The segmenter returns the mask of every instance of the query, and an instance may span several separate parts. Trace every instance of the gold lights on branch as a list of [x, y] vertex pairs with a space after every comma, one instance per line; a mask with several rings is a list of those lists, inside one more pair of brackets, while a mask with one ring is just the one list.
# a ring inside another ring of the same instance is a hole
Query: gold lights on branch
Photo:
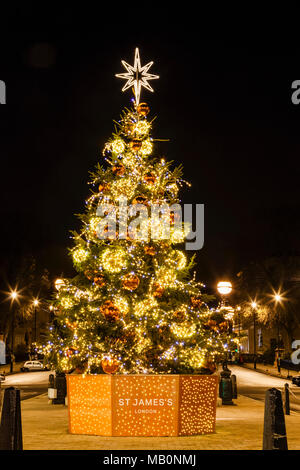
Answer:
[[102, 257], [102, 261], [104, 269], [112, 273], [119, 273], [124, 268], [126, 268], [127, 263], [127, 259], [126, 252], [121, 248], [117, 248], [115, 249], [111, 248], [107, 248], [103, 253], [101, 259]]
[[79, 248], [73, 251], [73, 259], [75, 263], [79, 264], [87, 260], [88, 256], [89, 256], [89, 252], [88, 251], [83, 249], [84, 248]]

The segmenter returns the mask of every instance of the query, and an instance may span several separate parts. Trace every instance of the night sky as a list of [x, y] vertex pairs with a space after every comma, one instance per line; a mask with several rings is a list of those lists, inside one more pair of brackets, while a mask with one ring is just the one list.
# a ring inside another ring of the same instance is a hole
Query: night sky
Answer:
[[263, 40], [256, 44], [239, 41], [227, 42], [225, 37], [214, 41], [200, 39], [189, 25], [172, 26], [147, 34], [140, 28], [123, 29], [120, 34], [111, 33], [99, 18], [98, 27], [88, 27], [89, 13], [85, 13], [84, 28], [79, 14], [73, 16], [67, 9], [46, 14], [29, 8], [9, 12], [6, 28], [1, 34], [0, 79], [7, 83], [7, 104], [0, 107], [1, 203], [1, 235], [0, 256], [3, 263], [29, 252], [33, 253], [41, 266], [47, 267], [53, 277], [73, 273], [66, 247], [71, 246], [70, 231], [80, 225], [75, 215], [83, 211], [85, 198], [89, 195], [88, 174], [102, 158], [102, 148], [113, 132], [113, 121], [118, 119], [122, 108], [130, 106], [131, 92], [120, 92], [124, 82], [113, 75], [123, 72], [121, 58], [133, 64], [134, 48], [139, 46], [142, 64], [154, 60], [150, 72], [160, 75], [160, 79], [152, 82], [155, 94], [144, 90], [141, 98], [151, 106], [151, 117], [156, 116], [152, 137], [171, 140], [157, 145], [155, 153], [184, 166], [184, 178], [193, 184], [181, 193], [183, 203], [205, 203], [205, 246], [196, 255], [200, 280], [212, 286], [218, 279], [228, 277], [233, 280], [237, 272], [251, 260], [276, 254], [299, 253], [299, 205], [300, 107], [291, 102], [291, 83], [300, 78], [299, 54], [278, 42]]

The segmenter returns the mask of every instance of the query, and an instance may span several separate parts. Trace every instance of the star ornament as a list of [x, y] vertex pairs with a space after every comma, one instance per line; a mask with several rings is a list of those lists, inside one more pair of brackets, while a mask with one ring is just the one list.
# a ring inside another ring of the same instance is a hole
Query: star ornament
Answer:
[[134, 89], [136, 106], [140, 103], [141, 88], [143, 87], [152, 92], [154, 91], [148, 82], [149, 80], [158, 79], [160, 76], [148, 73], [148, 71], [154, 62], [152, 61], [142, 67], [138, 48], [136, 48], [135, 51], [134, 65], [132, 66], [123, 60], [121, 61], [123, 66], [128, 71], [120, 74], [116, 74], [116, 77], [128, 80], [127, 81], [122, 89], [124, 91], [131, 87], [135, 88]]

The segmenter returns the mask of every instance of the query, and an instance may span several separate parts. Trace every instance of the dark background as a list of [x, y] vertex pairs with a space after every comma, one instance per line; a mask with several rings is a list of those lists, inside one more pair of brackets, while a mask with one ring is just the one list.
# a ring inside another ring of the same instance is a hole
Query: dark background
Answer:
[[151, 72], [161, 76], [152, 83], [156, 93], [142, 91], [142, 100], [149, 103], [152, 116], [157, 115], [153, 132], [153, 137], [171, 140], [156, 146], [156, 152], [184, 168], [184, 178], [193, 184], [182, 192], [182, 203], [205, 203], [205, 246], [197, 255], [199, 278], [212, 288], [221, 277], [233, 280], [243, 266], [252, 260], [276, 254], [299, 253], [299, 199], [300, 107], [291, 104], [292, 82], [300, 78], [299, 53], [275, 38], [261, 39], [256, 42], [238, 39], [227, 41], [224, 36], [214, 40], [202, 39], [188, 21], [165, 23], [163, 28], [147, 26], [141, 19], [137, 28], [127, 24], [120, 29], [115, 26], [113, 13], [110, 18], [87, 9], [32, 7], [12, 7], [2, 19], [0, 67], [0, 79], [7, 83], [7, 104], [0, 107], [1, 200], [0, 208], [1, 226], [0, 258], [3, 264], [14, 263], [22, 254], [32, 252], [42, 267], [47, 267], [53, 277], [74, 273], [66, 248], [72, 245], [69, 231], [79, 226], [75, 214], [84, 211], [84, 201], [88, 194], [88, 173], [102, 158], [102, 148], [113, 131], [113, 120], [118, 118], [123, 107], [130, 106], [131, 92], [120, 92], [124, 82], [113, 75], [123, 72], [121, 58], [133, 64], [135, 46], [140, 48], [142, 65], [153, 60]]

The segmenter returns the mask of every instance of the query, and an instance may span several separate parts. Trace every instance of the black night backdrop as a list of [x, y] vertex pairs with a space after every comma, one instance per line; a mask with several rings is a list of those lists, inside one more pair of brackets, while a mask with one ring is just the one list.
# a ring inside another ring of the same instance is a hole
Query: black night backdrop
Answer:
[[290, 49], [269, 40], [254, 44], [201, 39], [185, 25], [169, 27], [147, 34], [141, 29], [123, 27], [122, 34], [113, 34], [99, 17], [98, 27], [80, 26], [79, 14], [75, 19], [66, 7], [57, 12], [40, 12], [18, 7], [8, 15], [7, 22], [15, 27], [1, 32], [0, 79], [6, 82], [8, 103], [0, 108], [1, 200], [1, 235], [0, 254], [3, 278], [21, 256], [31, 252], [41, 267], [46, 267], [53, 278], [74, 273], [66, 248], [72, 245], [69, 232], [80, 224], [74, 214], [82, 212], [89, 189], [87, 185], [88, 173], [102, 158], [103, 145], [113, 132], [113, 120], [117, 120], [123, 107], [130, 106], [131, 92], [121, 93], [123, 82], [114, 76], [122, 71], [121, 58], [132, 64], [135, 46], [140, 48], [142, 64], [154, 60], [151, 71], [161, 77], [153, 83], [155, 93], [143, 92], [143, 100], [150, 104], [152, 116], [157, 116], [153, 130], [155, 137], [170, 141], [158, 144], [157, 153], [184, 166], [184, 176], [193, 186], [182, 191], [182, 203], [205, 203], [205, 247], [197, 253], [198, 275], [212, 290], [220, 278], [234, 279], [244, 265], [257, 258], [299, 252], [299, 164], [300, 142], [299, 136], [300, 108], [291, 102], [291, 83], [300, 77], [298, 56]]

